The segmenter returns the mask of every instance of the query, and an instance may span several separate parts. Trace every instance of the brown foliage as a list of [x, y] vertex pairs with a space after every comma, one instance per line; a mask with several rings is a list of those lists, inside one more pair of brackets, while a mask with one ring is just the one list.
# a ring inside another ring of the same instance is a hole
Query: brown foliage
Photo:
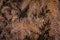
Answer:
[[60, 8], [59, 3], [60, 1], [58, 0], [0, 0], [0, 40], [60, 40]]

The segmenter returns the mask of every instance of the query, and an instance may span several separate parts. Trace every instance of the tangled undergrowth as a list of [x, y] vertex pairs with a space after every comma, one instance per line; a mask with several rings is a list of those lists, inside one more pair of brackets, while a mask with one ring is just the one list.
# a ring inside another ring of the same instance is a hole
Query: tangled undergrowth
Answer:
[[59, 0], [0, 0], [0, 40], [60, 40], [60, 4], [59, 6], [60, 2]]

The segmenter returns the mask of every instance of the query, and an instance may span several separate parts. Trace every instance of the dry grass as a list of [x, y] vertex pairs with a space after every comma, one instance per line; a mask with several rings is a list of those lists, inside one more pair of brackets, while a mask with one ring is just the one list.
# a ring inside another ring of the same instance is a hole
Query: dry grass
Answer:
[[0, 21], [0, 40], [60, 40], [60, 12], [58, 11], [60, 11], [58, 7], [59, 5], [59, 1], [57, 0], [0, 0], [0, 14], [1, 12]]

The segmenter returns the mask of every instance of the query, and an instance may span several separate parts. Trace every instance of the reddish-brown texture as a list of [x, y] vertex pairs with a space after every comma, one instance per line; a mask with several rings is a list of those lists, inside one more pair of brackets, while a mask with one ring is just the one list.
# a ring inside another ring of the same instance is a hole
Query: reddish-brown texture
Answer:
[[0, 40], [60, 40], [60, 0], [0, 0]]

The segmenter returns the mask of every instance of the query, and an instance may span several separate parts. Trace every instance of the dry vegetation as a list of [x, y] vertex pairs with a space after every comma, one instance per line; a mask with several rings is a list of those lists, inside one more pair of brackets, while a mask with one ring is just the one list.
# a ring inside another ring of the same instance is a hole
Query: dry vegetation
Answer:
[[0, 0], [0, 40], [60, 40], [60, 0]]

